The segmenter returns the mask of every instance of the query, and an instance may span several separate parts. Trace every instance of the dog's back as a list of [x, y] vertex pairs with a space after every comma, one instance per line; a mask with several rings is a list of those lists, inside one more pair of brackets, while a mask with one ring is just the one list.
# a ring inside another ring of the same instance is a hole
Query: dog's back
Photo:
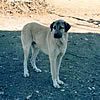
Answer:
[[49, 27], [47, 27], [44, 25], [34, 22], [33, 23], [29, 23], [24, 26], [22, 31], [21, 34], [21, 39], [26, 42], [24, 43], [27, 44], [28, 42], [32, 42], [30, 43], [35, 42], [37, 45], [39, 49], [40, 47], [42, 51], [47, 54], [48, 52], [47, 48], [48, 48], [46, 44], [47, 44], [47, 43], [46, 39], [49, 31], [50, 30]]

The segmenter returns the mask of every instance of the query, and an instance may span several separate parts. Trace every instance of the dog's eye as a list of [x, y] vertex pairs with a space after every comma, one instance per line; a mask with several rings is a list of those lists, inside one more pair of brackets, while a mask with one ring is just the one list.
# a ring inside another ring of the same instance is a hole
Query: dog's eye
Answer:
[[54, 29], [56, 29], [56, 26], [54, 26]]

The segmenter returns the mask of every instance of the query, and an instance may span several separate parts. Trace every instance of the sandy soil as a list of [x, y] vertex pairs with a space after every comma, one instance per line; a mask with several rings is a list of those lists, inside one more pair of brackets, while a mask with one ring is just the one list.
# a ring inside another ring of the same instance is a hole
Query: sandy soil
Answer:
[[33, 14], [25, 16], [21, 15], [7, 16], [9, 15], [4, 16], [6, 15], [0, 15], [0, 30], [21, 30], [23, 26], [27, 23], [34, 21], [37, 21], [41, 23], [49, 26], [51, 22], [57, 19], [61, 19], [65, 20], [71, 24], [72, 26], [71, 30], [69, 31], [72, 32], [81, 32], [79, 33], [87, 32], [100, 33], [100, 6], [99, 8], [100, 4], [100, 1], [98, 0], [89, 0], [85, 1], [81, 0], [75, 0], [77, 1], [73, 0], [46, 0], [49, 5], [51, 5], [51, 11], [52, 11], [51, 13], [37, 14]]

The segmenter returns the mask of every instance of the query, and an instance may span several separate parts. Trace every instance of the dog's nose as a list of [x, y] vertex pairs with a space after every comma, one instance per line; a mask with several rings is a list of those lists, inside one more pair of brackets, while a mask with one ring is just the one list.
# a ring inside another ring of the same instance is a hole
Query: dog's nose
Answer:
[[62, 38], [62, 34], [59, 32], [55, 32], [54, 34], [54, 38]]

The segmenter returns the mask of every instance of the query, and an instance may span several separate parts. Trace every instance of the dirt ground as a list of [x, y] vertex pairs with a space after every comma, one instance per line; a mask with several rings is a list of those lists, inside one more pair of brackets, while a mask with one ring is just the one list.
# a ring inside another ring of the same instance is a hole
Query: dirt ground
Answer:
[[[1, 9], [1, 3], [0, 6], [0, 60], [0, 100], [100, 100], [100, 33], [100, 1], [98, 0], [64, 0], [45, 0], [50, 4], [49, 7], [49, 13], [46, 12], [42, 14], [35, 13], [37, 14], [30, 13], [28, 14], [23, 14], [21, 15], [17, 13], [14, 13], [14, 15], [4, 14]], [[60, 77], [64, 82], [65, 84], [59, 89], [54, 89], [52, 85], [52, 83], [50, 71], [50, 65], [49, 61], [48, 56], [41, 52], [40, 53], [36, 61], [38, 67], [42, 69], [42, 73], [35, 73], [31, 66], [30, 61], [28, 61], [28, 67], [30, 71], [30, 77], [28, 78], [24, 78], [23, 75], [23, 52], [20, 37], [20, 31], [25, 24], [34, 21], [38, 21], [38, 22], [46, 25], [49, 26], [52, 21], [56, 20], [57, 19], [62, 19], [70, 23], [72, 27], [70, 31], [69, 30], [69, 35], [68, 48], [64, 57], [63, 58], [60, 73]], [[7, 11], [6, 9], [5, 12]]]
[[23, 52], [20, 39], [20, 31], [0, 31], [0, 100], [100, 100], [100, 44], [99, 46], [100, 40], [100, 34], [84, 33], [70, 33], [69, 35], [68, 48], [62, 62], [60, 73], [60, 78], [64, 81], [65, 85], [58, 89], [53, 88], [52, 83], [50, 71], [50, 66], [48, 56], [40, 52], [36, 61], [37, 65], [42, 71], [42, 73], [36, 73], [32, 68], [30, 63], [30, 59], [28, 62], [28, 67], [30, 71], [30, 77], [28, 78], [24, 78], [23, 75]]

